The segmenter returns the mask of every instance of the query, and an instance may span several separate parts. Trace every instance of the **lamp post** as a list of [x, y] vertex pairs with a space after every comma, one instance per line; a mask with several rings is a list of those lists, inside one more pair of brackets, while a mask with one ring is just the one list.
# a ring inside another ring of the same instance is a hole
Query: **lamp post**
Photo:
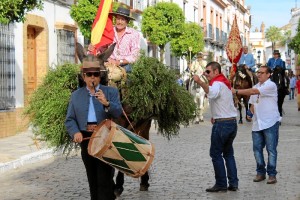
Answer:
[[191, 57], [192, 49], [194, 48], [190, 47], [188, 48], [189, 52], [189, 62], [191, 65]]
[[259, 68], [260, 66], [260, 61], [261, 51], [259, 49], [257, 53], [258, 62]]

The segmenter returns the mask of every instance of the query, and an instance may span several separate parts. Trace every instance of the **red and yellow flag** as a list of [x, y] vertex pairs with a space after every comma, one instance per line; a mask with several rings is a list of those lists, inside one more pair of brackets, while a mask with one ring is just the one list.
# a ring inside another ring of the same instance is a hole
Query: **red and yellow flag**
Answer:
[[230, 73], [231, 75], [236, 72], [237, 66], [237, 64], [242, 54], [242, 43], [238, 26], [236, 16], [235, 16], [231, 29], [229, 36], [228, 41], [226, 45], [226, 53], [229, 59], [232, 64], [231, 72]]
[[95, 46], [96, 49], [100, 48], [100, 47], [108, 45], [112, 43], [114, 38], [113, 24], [111, 14], [109, 17], [109, 13], [112, 9], [112, 0], [101, 0], [99, 6], [97, 13], [92, 26], [91, 37], [91, 44]]

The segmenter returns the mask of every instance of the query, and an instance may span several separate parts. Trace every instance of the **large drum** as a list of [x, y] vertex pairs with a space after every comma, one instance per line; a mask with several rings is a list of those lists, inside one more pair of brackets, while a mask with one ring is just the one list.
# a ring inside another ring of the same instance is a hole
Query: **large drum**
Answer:
[[129, 176], [134, 177], [139, 177], [143, 175], [148, 169], [153, 161], [154, 157], [155, 150], [154, 145], [147, 140], [118, 125], [110, 120], [105, 120], [97, 126], [90, 139], [88, 146], [88, 153], [92, 156], [97, 158], [101, 160]]

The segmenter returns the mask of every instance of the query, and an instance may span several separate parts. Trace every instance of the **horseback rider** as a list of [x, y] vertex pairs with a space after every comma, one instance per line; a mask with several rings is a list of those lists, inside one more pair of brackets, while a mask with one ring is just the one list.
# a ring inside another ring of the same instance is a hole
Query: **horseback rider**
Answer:
[[200, 70], [201, 70], [203, 74], [204, 71], [206, 70], [204, 70], [207, 63], [204, 59], [203, 61], [203, 54], [204, 53], [200, 52], [197, 54], [197, 58], [196, 60], [192, 62], [190, 69], [190, 73], [193, 75], [199, 71]]
[[279, 50], [274, 50], [273, 53], [273, 57], [268, 60], [267, 65], [267, 66], [271, 68], [272, 72], [276, 66], [278, 66], [285, 70], [285, 65], [284, 61], [280, 58], [281, 56]]
[[252, 85], [253, 86], [255, 81], [253, 80], [254, 78], [253, 72], [254, 72], [255, 61], [253, 56], [254, 55], [248, 52], [248, 47], [246, 46], [243, 47], [243, 52], [241, 57], [238, 63], [238, 66], [241, 66], [243, 63], [246, 70], [246, 73], [250, 76]]

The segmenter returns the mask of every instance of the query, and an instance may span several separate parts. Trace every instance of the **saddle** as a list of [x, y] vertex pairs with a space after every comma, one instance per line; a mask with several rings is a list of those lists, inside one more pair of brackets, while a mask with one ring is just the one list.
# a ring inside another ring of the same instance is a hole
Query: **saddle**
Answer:
[[106, 63], [105, 66], [108, 72], [108, 85], [120, 89], [126, 84], [127, 76], [126, 70], [123, 67], [115, 65], [115, 64]]

